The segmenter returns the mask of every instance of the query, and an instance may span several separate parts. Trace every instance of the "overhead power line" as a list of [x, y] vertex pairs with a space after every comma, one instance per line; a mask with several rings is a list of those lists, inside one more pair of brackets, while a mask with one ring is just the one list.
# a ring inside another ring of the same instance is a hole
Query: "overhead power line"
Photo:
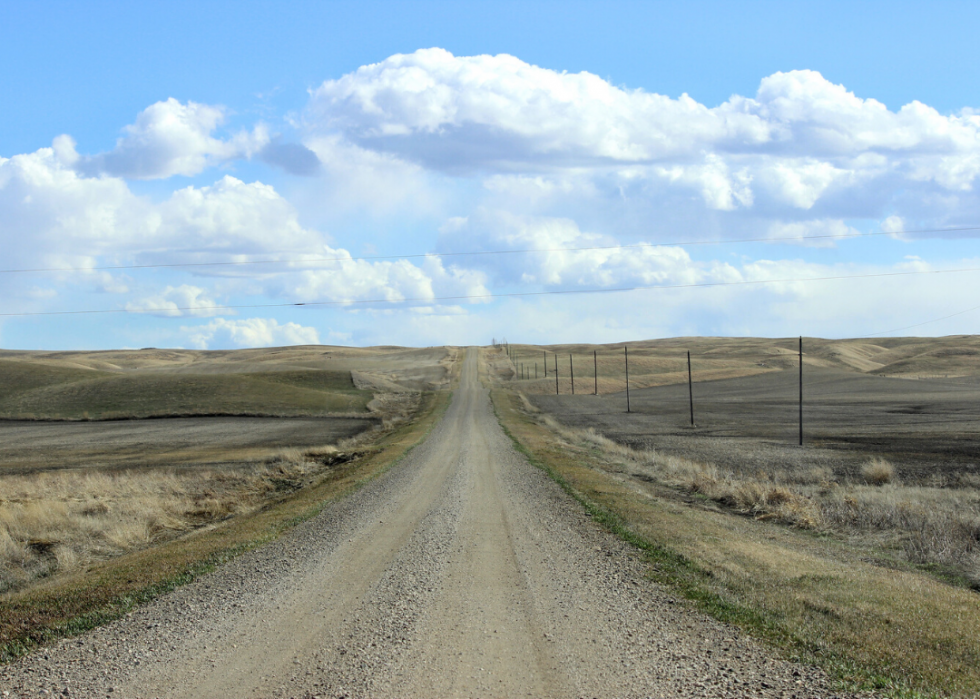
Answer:
[[93, 314], [159, 314], [163, 311], [176, 311], [196, 313], [246, 309], [297, 307], [308, 306], [343, 306], [381, 304], [389, 305], [412, 304], [428, 304], [441, 301], [472, 301], [511, 298], [564, 295], [599, 294], [648, 290], [660, 290], [759, 285], [783, 283], [803, 283], [842, 280], [979, 272], [980, 267], [939, 270], [923, 270], [800, 278], [793, 278], [659, 285], [648, 285], [627, 287], [494, 293], [432, 297], [403, 298], [398, 300], [384, 299], [368, 299], [344, 301], [316, 301], [255, 304], [237, 304], [177, 307], [165, 309], [104, 309], [7, 313], [0, 313], [0, 317], [55, 316]]
[[980, 309], [980, 306], [976, 306], [947, 315], [914, 324], [879, 332], [867, 334], [867, 337], [873, 337], [881, 335], [885, 335], [910, 329], [938, 322], [974, 311]]
[[784, 242], [857, 239], [887, 235], [894, 235], [980, 231], [980, 226], [902, 231], [878, 231], [866, 233], [813, 235], [807, 236], [760, 237], [722, 240], [680, 241], [601, 246], [510, 249], [506, 250], [414, 253], [399, 255], [312, 257], [280, 259], [234, 260], [198, 262], [140, 264], [128, 265], [110, 265], [87, 267], [61, 267], [0, 269], [0, 274], [29, 274], [33, 273], [114, 271], [148, 269], [167, 269], [213, 267], [226, 267], [299, 263], [306, 264], [330, 262], [377, 261], [436, 257], [443, 258], [473, 256], [511, 255], [518, 254], [598, 251], [666, 247], [674, 247]]

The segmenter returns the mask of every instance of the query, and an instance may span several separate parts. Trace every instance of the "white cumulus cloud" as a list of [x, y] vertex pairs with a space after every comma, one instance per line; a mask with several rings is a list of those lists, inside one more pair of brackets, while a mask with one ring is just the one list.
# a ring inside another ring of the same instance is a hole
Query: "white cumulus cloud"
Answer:
[[228, 312], [221, 309], [214, 308], [218, 303], [207, 294], [206, 290], [192, 285], [183, 284], [178, 286], [168, 286], [160, 293], [143, 299], [139, 301], [126, 304], [126, 310], [170, 317], [190, 316], [206, 317]]
[[697, 150], [702, 143], [732, 140], [759, 143], [770, 138], [765, 121], [744, 110], [712, 111], [685, 95], [676, 100], [661, 95], [619, 88], [591, 73], [562, 73], [534, 66], [508, 55], [457, 57], [442, 49], [424, 49], [408, 55], [399, 54], [323, 84], [313, 92], [305, 120], [311, 128], [341, 131], [354, 141], [381, 150], [400, 152], [433, 167], [449, 169], [487, 166], [597, 164], [615, 162], [642, 162]]
[[554, 287], [605, 287], [636, 284], [643, 285], [662, 283], [691, 283], [697, 281], [702, 274], [682, 247], [647, 244], [619, 248], [619, 241], [610, 237], [581, 231], [573, 220], [563, 218], [520, 216], [502, 211], [480, 210], [470, 217], [456, 217], [443, 226], [441, 240], [444, 251], [452, 251], [464, 246], [468, 250], [498, 250], [521, 251], [511, 254], [474, 256], [470, 264], [485, 270], [496, 282]]
[[0, 216], [4, 222], [0, 235], [7, 264], [12, 267], [52, 266], [88, 269], [107, 256], [122, 257], [136, 254], [141, 262], [190, 261], [204, 253], [279, 253], [308, 252], [321, 244], [323, 236], [300, 225], [296, 209], [271, 186], [258, 182], [247, 183], [227, 175], [208, 187], [183, 187], [159, 203], [133, 193], [122, 178], [103, 176], [85, 176], [62, 161], [54, 148], [42, 148], [35, 152], [0, 160]]
[[[226, 111], [220, 107], [192, 102], [182, 103], [172, 97], [149, 106], [138, 115], [135, 123], [124, 127], [124, 133], [112, 151], [78, 160], [78, 168], [89, 174], [104, 172], [111, 175], [137, 179], [165, 178], [175, 175], [191, 176], [220, 163], [239, 158], [247, 158], [261, 151], [270, 141], [267, 129], [260, 123], [252, 132], [240, 131], [225, 141], [212, 135], [226, 120]], [[67, 160], [72, 157], [62, 140], [61, 146]]]
[[320, 344], [317, 329], [292, 322], [281, 324], [276, 320], [268, 318], [254, 318], [235, 320], [218, 318], [205, 325], [181, 327], [181, 332], [188, 340], [192, 347], [199, 349], [242, 348]]
[[[95, 289], [121, 295], [144, 286], [94, 271], [96, 267], [121, 264], [162, 265], [216, 261], [248, 263], [257, 258], [275, 263], [191, 267], [197, 278], [221, 278], [226, 298], [230, 294], [264, 295], [289, 301], [346, 303], [371, 300], [429, 299], [442, 295], [485, 295], [488, 291], [484, 273], [429, 258], [414, 262], [357, 260], [345, 249], [327, 244], [328, 235], [301, 224], [296, 207], [267, 183], [248, 182], [226, 175], [210, 186], [180, 188], [158, 203], [133, 193], [121, 177], [86, 176], [64, 161], [55, 148], [47, 148], [0, 161], [0, 239], [7, 268], [69, 268], [86, 274], [61, 273], [58, 278], [67, 286], [83, 281]], [[181, 308], [214, 305], [215, 293], [205, 284], [170, 283], [164, 291], [128, 301], [128, 308], [170, 316], [187, 314]]]
[[482, 296], [491, 293], [486, 285], [486, 277], [483, 272], [451, 265], [446, 267], [440, 258], [432, 256], [426, 257], [421, 265], [415, 265], [405, 260], [373, 262], [353, 259], [346, 250], [334, 250], [336, 259], [297, 271], [284, 277], [283, 295], [309, 302], [326, 301], [344, 304], [369, 301], [396, 302], [407, 300], [426, 301], [443, 296]]
[[[456, 56], [442, 49], [426, 49], [386, 59], [321, 83], [291, 123], [294, 133], [270, 134], [262, 123], [237, 131], [228, 128], [230, 113], [220, 106], [166, 99], [146, 107], [107, 153], [82, 155], [70, 135], [57, 136], [48, 148], [0, 159], [0, 246], [6, 268], [72, 268], [26, 284], [10, 275], [0, 280], [10, 311], [109, 305], [168, 318], [218, 314], [181, 310], [217, 304], [316, 303], [343, 308], [346, 327], [332, 327], [325, 337], [398, 342], [397, 332], [424, 342], [474, 338], [494, 323], [507, 328], [514, 308], [526, 310], [521, 332], [550, 331], [549, 341], [603, 321], [605, 337], [708, 332], [826, 332], [833, 327], [860, 329], [873, 321], [898, 326], [904, 314], [929, 316], [962, 282], [934, 280], [935, 293], [907, 278], [805, 283], [805, 278], [954, 265], [971, 253], [934, 255], [924, 244], [908, 250], [925, 229], [950, 228], [947, 238], [972, 236], [980, 213], [980, 114], [970, 109], [948, 114], [916, 101], [894, 109], [805, 69], [763, 76], [756, 91], [715, 106], [621, 86], [588, 72], [569, 73], [529, 64], [514, 56]], [[195, 327], [186, 319], [181, 338], [198, 347], [232, 347], [317, 341], [316, 329], [272, 319], [210, 318]], [[683, 247], [682, 241], [791, 240], [807, 245], [835, 245], [840, 238], [879, 227], [895, 235], [862, 242], [860, 264], [848, 264], [845, 246], [834, 252], [794, 248], [793, 259], [779, 259], [778, 247], [725, 249], [712, 261], [708, 247]], [[294, 174], [287, 195], [268, 184], [219, 173], [203, 184], [131, 188], [127, 180], [193, 176], [246, 157]], [[476, 307], [464, 299], [498, 294], [631, 286], [669, 286], [644, 297], [613, 294], [525, 297]], [[443, 253], [526, 250], [519, 254], [360, 260], [349, 250], [422, 252], [433, 247]], [[216, 261], [244, 264], [171, 270], [97, 270], [101, 267]], [[622, 308], [634, 298], [659, 304], [655, 323], [628, 318]], [[568, 310], [542, 321], [538, 307], [565, 305]], [[786, 325], [801, 317], [822, 319], [813, 329]], [[739, 282], [737, 286], [680, 289], [676, 286]], [[68, 292], [90, 292], [67, 303]]]
[[[700, 213], [745, 211], [754, 216], [786, 218], [794, 210], [798, 216], [880, 218], [898, 202], [921, 220], [980, 209], [973, 187], [980, 172], [980, 116], [969, 109], [947, 115], [917, 101], [893, 111], [874, 98], [863, 98], [811, 70], [779, 72], [762, 79], [755, 96], [735, 96], [713, 108], [684, 95], [678, 98], [617, 86], [589, 72], [567, 73], [532, 65], [510, 55], [457, 56], [436, 47], [392, 56], [316, 87], [301, 121], [309, 140], [335, 144], [452, 175], [478, 173], [495, 193], [522, 182], [517, 200], [552, 206], [573, 181], [576, 193], [567, 195], [566, 205], [584, 189], [598, 195], [593, 204], [613, 208], [618, 197], [676, 204], [670, 197], [692, 192], [702, 201]], [[955, 198], [938, 201], [936, 191]]]

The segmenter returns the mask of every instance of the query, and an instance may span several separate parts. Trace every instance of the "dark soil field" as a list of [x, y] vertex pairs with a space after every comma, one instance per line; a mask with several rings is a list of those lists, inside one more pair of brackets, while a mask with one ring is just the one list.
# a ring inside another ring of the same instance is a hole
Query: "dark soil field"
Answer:
[[854, 477], [871, 455], [885, 457], [896, 465], [900, 479], [907, 484], [956, 484], [957, 479], [980, 480], [980, 378], [964, 376], [955, 378], [901, 379], [830, 368], [804, 366], [804, 448], [798, 447], [798, 373], [791, 369], [731, 379], [694, 383], [695, 427], [690, 426], [687, 383], [630, 390], [632, 412], [626, 413], [626, 392], [599, 395], [530, 395], [532, 403], [570, 427], [594, 428], [604, 435], [634, 448], [653, 449], [739, 470], [805, 465], [828, 466], [839, 476]]
[[0, 475], [67, 469], [89, 469], [94, 468], [127, 469], [158, 466], [183, 467], [231, 465], [266, 459], [285, 447], [301, 449], [334, 443], [341, 439], [353, 436], [377, 424], [378, 420], [370, 418], [282, 418], [210, 417], [86, 422], [56, 422], [0, 421]]

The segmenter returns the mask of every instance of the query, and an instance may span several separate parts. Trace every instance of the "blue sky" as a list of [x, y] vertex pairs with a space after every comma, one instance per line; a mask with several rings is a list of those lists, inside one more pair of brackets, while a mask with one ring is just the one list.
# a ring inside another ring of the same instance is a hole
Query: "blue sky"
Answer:
[[[979, 230], [950, 231], [980, 226], [980, 84], [975, 80], [977, 3], [615, 3], [396, 3], [20, 3], [0, 3], [0, 268], [61, 271], [0, 274], [3, 313], [37, 314], [0, 317], [0, 347], [57, 349], [159, 346], [213, 348], [302, 343], [387, 344], [487, 343], [493, 336], [528, 342], [613, 341], [677, 335], [861, 336], [877, 333], [977, 333], [980, 311], [922, 324], [972, 307], [980, 287], [976, 271], [980, 266]], [[493, 295], [639, 287], [668, 287], [616, 293], [474, 298]], [[248, 264], [207, 267], [145, 267], [230, 260]], [[534, 252], [502, 255], [456, 255], [514, 249]], [[44, 315], [69, 310], [115, 311], [100, 314]], [[443, 257], [375, 258], [449, 252]]]

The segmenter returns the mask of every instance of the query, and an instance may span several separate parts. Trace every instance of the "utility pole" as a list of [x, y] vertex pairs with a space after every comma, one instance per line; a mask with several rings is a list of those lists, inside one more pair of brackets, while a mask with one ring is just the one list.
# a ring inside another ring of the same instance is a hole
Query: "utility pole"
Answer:
[[799, 341], [799, 445], [802, 446], [804, 442], [803, 433], [803, 350], [802, 336], [800, 336]]
[[594, 395], [598, 396], [598, 382], [597, 365], [597, 361], [596, 350], [594, 350], [594, 380], [595, 384], [594, 387]]
[[689, 380], [689, 395], [690, 417], [690, 422], [692, 427], [695, 427], [692, 381], [691, 361], [690, 350], [687, 353], [687, 361]]
[[630, 400], [629, 385], [628, 360], [628, 347], [624, 345], [624, 350], [626, 377], [626, 387], [627, 409], [627, 413], [631, 412]]
[[574, 375], [572, 355], [571, 352], [569, 355], [570, 369], [571, 391], [572, 395], [574, 395]]
[[554, 369], [556, 388], [556, 395], [559, 395], [559, 385], [558, 366], [558, 362], [557, 360], [558, 356], [556, 352], [555, 357], [555, 364]]
[[546, 351], [543, 350], [543, 363], [544, 375], [546, 379], [547, 377], [547, 355]]

